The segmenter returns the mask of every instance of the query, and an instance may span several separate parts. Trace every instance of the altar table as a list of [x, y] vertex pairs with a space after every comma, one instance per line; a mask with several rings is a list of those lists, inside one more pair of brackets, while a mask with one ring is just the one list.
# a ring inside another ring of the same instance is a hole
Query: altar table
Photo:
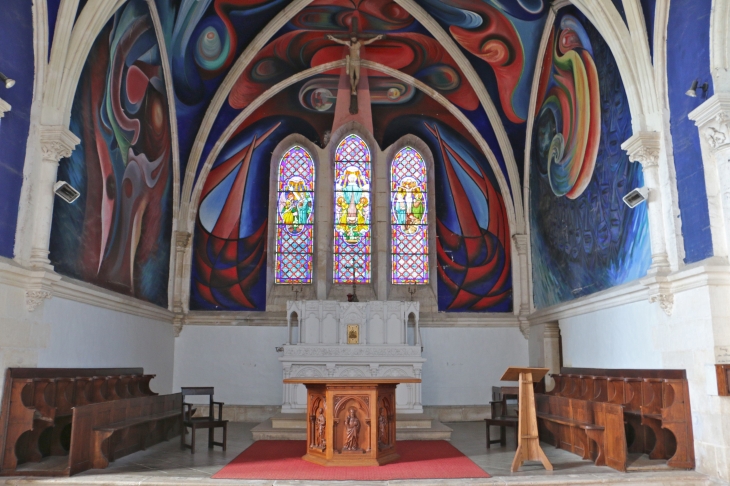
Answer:
[[421, 383], [421, 378], [288, 378], [283, 381], [288, 384], [304, 384], [307, 389], [307, 452], [302, 458], [308, 461], [327, 466], [372, 466], [381, 465], [395, 461], [400, 457], [396, 451], [396, 415], [395, 390], [398, 383]]

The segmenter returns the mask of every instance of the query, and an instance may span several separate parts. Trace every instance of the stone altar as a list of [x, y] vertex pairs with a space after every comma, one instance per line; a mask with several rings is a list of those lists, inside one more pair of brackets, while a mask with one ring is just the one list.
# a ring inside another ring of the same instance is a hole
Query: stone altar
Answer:
[[[421, 357], [422, 349], [418, 322], [419, 316], [419, 303], [398, 301], [345, 302], [304, 300], [287, 302], [288, 341], [283, 347], [283, 355], [279, 359], [283, 365], [283, 378], [421, 378], [421, 369], [425, 359]], [[396, 389], [396, 407], [398, 413], [423, 413], [420, 383], [405, 383]], [[282, 413], [304, 413], [307, 406], [307, 395], [304, 385], [295, 383], [284, 383]], [[298, 326], [298, 342], [293, 343], [292, 333], [294, 325]], [[414, 324], [409, 331], [409, 322]]]

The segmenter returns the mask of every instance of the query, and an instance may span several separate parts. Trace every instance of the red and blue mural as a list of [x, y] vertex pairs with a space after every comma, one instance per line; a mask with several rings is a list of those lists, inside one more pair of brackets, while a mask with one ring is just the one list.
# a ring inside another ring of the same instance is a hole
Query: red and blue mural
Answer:
[[620, 144], [632, 135], [628, 102], [618, 69], [608, 47], [596, 30], [576, 8], [568, 7], [559, 11], [551, 31], [538, 89], [538, 103], [533, 131], [530, 177], [530, 213], [534, 299], [536, 307], [543, 308], [612, 287], [644, 276], [651, 262], [646, 204], [629, 209], [621, 199], [634, 188], [644, 186], [640, 163], [630, 163]]
[[[474, 69], [486, 88], [496, 107], [513, 151], [521, 178], [524, 167], [521, 163], [526, 137], [525, 123], [527, 119], [531, 87], [542, 33], [547, 15], [549, 2], [542, 0], [420, 0], [420, 4], [437, 20], [444, 30], [450, 34]], [[471, 114], [466, 114], [477, 125], [481, 124]]]
[[[204, 185], [194, 240], [194, 255], [190, 309], [265, 310], [268, 188], [272, 148], [289, 133], [300, 133], [323, 147], [332, 126], [341, 69], [304, 79], [274, 96], [247, 119], [217, 158]], [[371, 96], [375, 138], [382, 148], [409, 132], [429, 142], [446, 183], [437, 183], [436, 205], [439, 241], [439, 307], [446, 311], [508, 311], [512, 309], [512, 292], [509, 233], [504, 203], [490, 166], [476, 144], [453, 116], [434, 100], [401, 81], [371, 70], [367, 73]], [[235, 83], [212, 128], [202, 155], [204, 161], [222, 132], [239, 113], [272, 85], [308, 68], [344, 58], [343, 48], [324, 36], [352, 31], [356, 25], [363, 34], [386, 34], [386, 38], [365, 48], [362, 57], [398, 69], [435, 88], [473, 122], [492, 149], [504, 174], [507, 170], [494, 131], [462, 71], [443, 47], [403, 8], [391, 0], [356, 1], [342, 0], [320, 0], [308, 5], [280, 30], [256, 56]], [[201, 2], [201, 19], [218, 17], [222, 23], [226, 14], [235, 11], [241, 26], [250, 14], [244, 7], [256, 3], [262, 12], [273, 2], [226, 2], [230, 10], [218, 9], [218, 2]], [[216, 34], [207, 32], [213, 43]], [[199, 66], [194, 75], [203, 75]]]
[[455, 312], [510, 312], [513, 304], [511, 270], [510, 235], [504, 201], [489, 163], [473, 141], [454, 128], [458, 122], [418, 115], [408, 115], [394, 119], [386, 129], [383, 143], [386, 147], [408, 133], [418, 136], [427, 144], [434, 158], [436, 195], [434, 199], [437, 219], [438, 306], [440, 311]]
[[49, 258], [59, 273], [142, 299], [161, 306], [167, 306], [172, 210], [172, 150], [168, 102], [158, 43], [148, 7], [144, 0], [132, 0], [119, 10], [97, 36], [84, 67], [73, 104], [71, 129], [82, 141], [70, 158], [61, 161], [57, 179], [67, 181], [81, 192], [81, 197], [72, 204], [55, 203]]

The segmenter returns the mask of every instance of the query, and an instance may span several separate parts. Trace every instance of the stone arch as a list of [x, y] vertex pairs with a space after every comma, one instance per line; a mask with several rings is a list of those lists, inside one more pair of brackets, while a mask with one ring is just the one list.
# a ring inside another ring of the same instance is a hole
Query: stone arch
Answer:
[[711, 72], [713, 76], [714, 88], [715, 93], [721, 92], [725, 93], [730, 92], [730, 0], [714, 0], [712, 6], [710, 34], [710, 46]]

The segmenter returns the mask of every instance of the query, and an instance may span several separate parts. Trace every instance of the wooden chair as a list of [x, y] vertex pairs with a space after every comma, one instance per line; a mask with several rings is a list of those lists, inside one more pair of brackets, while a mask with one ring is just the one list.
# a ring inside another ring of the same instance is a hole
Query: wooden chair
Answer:
[[[197, 428], [205, 428], [209, 429], [208, 438], [208, 448], [211, 449], [216, 445], [221, 446], [223, 451], [226, 451], [227, 433], [227, 420], [222, 420], [222, 410], [223, 402], [217, 402], [213, 400], [214, 391], [214, 387], [182, 387], [181, 392], [183, 397], [181, 423], [181, 448], [191, 448], [191, 453], [195, 453], [195, 433]], [[190, 395], [205, 395], [209, 396], [209, 412], [207, 417], [193, 417], [194, 411], [193, 404], [185, 403], [185, 397]], [[214, 442], [214, 430], [219, 427], [223, 428], [223, 437], [222, 442]], [[186, 444], [185, 439], [187, 428], [191, 428], [191, 445]], [[214, 418], [214, 406], [218, 404], [218, 418]]]
[[[506, 445], [506, 427], [513, 427], [515, 431], [515, 443], [517, 445], [518, 417], [508, 415], [507, 406], [507, 399], [505, 395], [500, 395], [498, 401], [490, 401], [491, 411], [491, 418], [485, 419], [486, 427], [486, 446], [489, 450], [491, 444], [498, 443], [502, 446]], [[490, 426], [498, 426], [500, 430], [500, 434], [499, 439], [491, 440], [490, 433]], [[494, 389], [493, 396], [494, 398]]]

